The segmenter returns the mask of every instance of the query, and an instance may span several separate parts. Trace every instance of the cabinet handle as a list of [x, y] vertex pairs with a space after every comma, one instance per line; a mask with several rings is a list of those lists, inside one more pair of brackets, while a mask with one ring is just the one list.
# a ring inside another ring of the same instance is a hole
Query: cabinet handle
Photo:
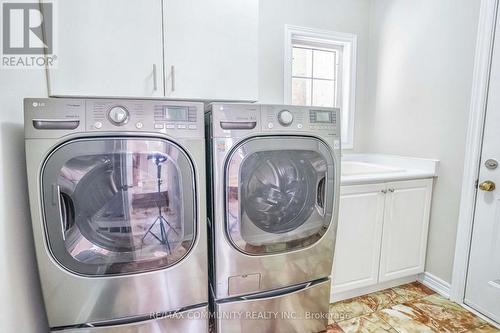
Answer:
[[157, 91], [158, 87], [157, 80], [157, 68], [156, 64], [153, 64], [153, 90], [156, 91]]
[[174, 92], [175, 90], [175, 66], [173, 65], [171, 65], [171, 91]]
[[386, 194], [387, 192], [387, 190], [383, 189], [385, 190], [381, 190], [381, 193]]
[[392, 188], [391, 188], [387, 190], [391, 193], [392, 193], [396, 190]]

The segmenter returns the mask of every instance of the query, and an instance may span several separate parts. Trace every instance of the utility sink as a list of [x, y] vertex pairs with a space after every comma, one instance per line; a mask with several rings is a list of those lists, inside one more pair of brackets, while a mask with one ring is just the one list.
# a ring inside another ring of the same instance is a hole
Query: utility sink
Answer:
[[400, 168], [396, 168], [378, 164], [356, 161], [342, 161], [341, 170], [342, 176], [368, 175], [371, 174], [380, 174], [391, 173], [404, 172], [405, 170]]

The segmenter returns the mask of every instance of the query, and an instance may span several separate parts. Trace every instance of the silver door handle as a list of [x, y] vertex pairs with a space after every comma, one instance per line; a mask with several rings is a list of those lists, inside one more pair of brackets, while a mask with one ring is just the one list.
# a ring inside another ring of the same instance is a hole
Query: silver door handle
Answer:
[[153, 64], [153, 90], [156, 91], [157, 91], [158, 87], [157, 80], [157, 68], [156, 64]]
[[171, 65], [171, 90], [172, 92], [175, 91], [175, 66], [173, 65]]

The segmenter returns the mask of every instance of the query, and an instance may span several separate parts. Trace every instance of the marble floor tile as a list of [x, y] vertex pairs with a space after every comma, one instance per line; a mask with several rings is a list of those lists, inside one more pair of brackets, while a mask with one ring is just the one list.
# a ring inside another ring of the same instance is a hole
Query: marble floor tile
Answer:
[[386, 289], [381, 291], [359, 297], [359, 300], [365, 304], [374, 312], [387, 308], [389, 308], [394, 305], [406, 302], [406, 298], [405, 298], [397, 293], [392, 289]]
[[448, 330], [454, 332], [464, 332], [484, 325], [487, 323], [477, 316], [468, 311], [459, 305], [450, 301], [443, 297], [437, 294], [435, 294], [422, 299], [407, 303], [412, 308], [417, 309], [425, 315], [435, 320], [442, 329]]
[[330, 305], [331, 316], [332, 320], [329, 329], [324, 333], [376, 333], [380, 332], [403, 333], [500, 333], [500, 329], [495, 328], [459, 305], [446, 299], [420, 283], [416, 282], [339, 302]]
[[414, 283], [407, 284], [393, 288], [392, 288], [395, 292], [401, 296], [407, 300], [405, 301], [411, 301], [419, 299], [435, 294], [434, 291], [418, 282], [412, 282]]
[[424, 333], [443, 332], [456, 333], [446, 330], [442, 330], [439, 326], [437, 322], [420, 311], [405, 304], [398, 304], [391, 308], [382, 310], [376, 314], [383, 319], [400, 333]]
[[380, 333], [384, 332], [399, 333], [386, 322], [374, 313], [344, 321], [337, 324], [345, 333]]
[[362, 296], [338, 302], [330, 305], [330, 317], [334, 322], [338, 322], [350, 319], [364, 315], [373, 312], [369, 305], [364, 302]]
[[328, 325], [326, 330], [319, 333], [344, 333], [344, 331], [337, 325], [339, 324], [331, 324], [329, 325]]
[[495, 327], [489, 324], [486, 324], [486, 325], [470, 330], [465, 333], [496, 333], [500, 332], [500, 329], [498, 329]]

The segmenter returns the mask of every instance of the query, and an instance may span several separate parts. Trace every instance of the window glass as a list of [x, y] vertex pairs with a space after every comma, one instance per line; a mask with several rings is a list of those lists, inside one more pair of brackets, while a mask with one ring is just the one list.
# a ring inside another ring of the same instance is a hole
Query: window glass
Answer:
[[313, 52], [314, 56], [313, 77], [316, 78], [326, 79], [333, 80], [335, 79], [336, 57], [336, 52], [319, 50], [314, 50]]
[[297, 105], [311, 105], [312, 87], [312, 82], [310, 79], [298, 78], [292, 78], [292, 104]]
[[313, 95], [313, 106], [330, 107], [336, 102], [334, 100], [336, 95], [331, 92], [335, 90], [334, 81], [324, 80], [318, 80], [314, 79], [312, 86], [314, 87], [312, 91]]
[[293, 67], [292, 65], [293, 72], [293, 76], [306, 77], [311, 77], [312, 71], [312, 50], [310, 49], [295, 47], [293, 50]]

